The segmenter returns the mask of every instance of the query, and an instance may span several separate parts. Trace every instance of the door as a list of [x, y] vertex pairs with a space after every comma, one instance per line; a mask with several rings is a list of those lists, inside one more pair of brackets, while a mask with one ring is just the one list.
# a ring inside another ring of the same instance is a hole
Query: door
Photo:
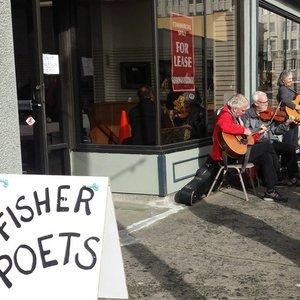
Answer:
[[15, 58], [17, 88], [19, 111], [19, 118], [23, 173], [34, 174], [69, 174], [70, 170], [69, 165], [69, 150], [67, 140], [64, 111], [65, 111], [61, 100], [61, 75], [62, 71], [59, 62], [59, 52], [58, 31], [52, 1], [28, 0], [11, 0], [12, 6], [12, 12]]

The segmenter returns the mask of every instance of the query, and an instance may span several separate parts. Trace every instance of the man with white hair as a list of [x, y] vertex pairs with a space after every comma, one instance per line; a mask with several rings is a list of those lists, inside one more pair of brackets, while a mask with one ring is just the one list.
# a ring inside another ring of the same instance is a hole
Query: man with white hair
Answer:
[[[260, 113], [264, 112], [268, 109], [268, 105], [269, 105], [267, 96], [264, 92], [260, 91], [256, 91], [252, 96], [252, 100], [253, 104], [245, 113], [242, 118], [245, 127], [249, 128], [253, 132], [260, 130], [260, 133], [253, 134], [254, 140], [258, 143], [264, 142], [266, 141], [270, 141], [277, 155], [281, 155], [284, 159], [286, 164], [288, 176], [288, 180], [285, 182], [289, 186], [294, 186], [292, 185], [300, 186], [300, 183], [298, 179], [298, 169], [296, 153], [296, 149], [294, 145], [287, 143], [279, 141], [278, 135], [281, 135], [289, 131], [289, 125], [294, 122], [288, 119], [284, 123], [279, 124], [271, 119], [270, 121], [263, 121], [260, 116]], [[276, 168], [279, 169], [279, 166]]]
[[[249, 107], [249, 101], [241, 94], [236, 94], [230, 98], [221, 110], [217, 117], [213, 132], [213, 145], [210, 154], [211, 159], [215, 162], [222, 163], [225, 158], [223, 157], [224, 151], [221, 146], [221, 142], [219, 139], [222, 132], [234, 135], [246, 135], [248, 136], [252, 134], [250, 129], [245, 127], [240, 119], [245, 113]], [[253, 164], [259, 167], [262, 172], [266, 186], [266, 191], [263, 199], [267, 201], [286, 202], [287, 200], [284, 196], [280, 195], [274, 188], [278, 180], [273, 158], [274, 150], [270, 142], [266, 140], [266, 142], [259, 143], [252, 146], [249, 158], [249, 162], [255, 163]], [[263, 133], [263, 129], [261, 129], [259, 133]]]

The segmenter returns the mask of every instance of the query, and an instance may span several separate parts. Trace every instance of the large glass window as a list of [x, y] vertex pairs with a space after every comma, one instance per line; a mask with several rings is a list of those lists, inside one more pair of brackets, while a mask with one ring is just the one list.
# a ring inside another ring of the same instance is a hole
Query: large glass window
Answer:
[[[157, 20], [153, 20], [153, 1], [147, 0], [101, 1], [77, 0], [77, 60], [79, 67], [79, 96], [81, 120], [81, 143], [93, 144], [157, 145], [158, 139], [162, 145], [204, 138], [211, 135], [216, 109], [223, 105], [225, 101], [237, 91], [236, 80], [237, 59], [236, 32], [236, 3], [231, 0], [207, 1], [189, 0], [155, 0]], [[154, 37], [157, 37], [157, 48], [155, 42]], [[160, 140], [155, 134], [159, 133]], [[155, 21], [158, 28], [154, 28]]]
[[206, 72], [207, 80], [207, 96], [208, 126], [208, 132], [212, 132], [212, 127], [214, 123], [215, 113], [217, 109], [224, 105], [225, 102], [234, 94], [238, 91], [237, 82], [237, 58], [238, 60], [237, 44], [236, 1], [208, 1], [206, 7], [206, 14], [207, 40], [206, 38], [207, 68]]
[[172, 143], [192, 139], [202, 138], [210, 135], [216, 109], [224, 104], [226, 100], [236, 92], [236, 61], [237, 57], [236, 48], [236, 32], [235, 1], [188, 1], [171, 1], [157, 0], [157, 17], [159, 60], [160, 103], [163, 108], [165, 120], [162, 124], [161, 140], [163, 144]]
[[[101, 1], [84, 0], [77, 0], [77, 48], [79, 71], [79, 93], [82, 124], [81, 142], [97, 144], [127, 144], [154, 145], [156, 140], [156, 109], [154, 93], [155, 88], [152, 13], [152, 0]], [[137, 96], [137, 91], [142, 85], [145, 91]]]
[[[300, 49], [298, 41], [300, 33], [299, 24], [264, 8], [260, 7], [259, 10], [259, 25], [258, 29], [259, 41], [259, 51], [258, 55], [259, 59], [258, 64], [259, 90], [266, 92], [274, 106], [277, 102], [276, 98], [278, 89], [277, 82], [280, 73], [285, 69], [289, 69], [293, 72], [295, 85], [294, 89], [299, 91], [300, 81], [300, 71], [297, 67], [300, 62]], [[274, 26], [270, 24], [275, 24]]]

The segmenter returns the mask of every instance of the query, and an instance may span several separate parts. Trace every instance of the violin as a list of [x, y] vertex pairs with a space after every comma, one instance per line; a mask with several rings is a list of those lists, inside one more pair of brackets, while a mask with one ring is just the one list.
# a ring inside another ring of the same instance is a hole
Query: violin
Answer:
[[288, 117], [287, 113], [285, 111], [276, 109], [271, 107], [267, 107], [269, 108], [265, 111], [259, 113], [259, 116], [261, 120], [265, 122], [273, 120], [279, 123], [282, 123], [286, 121]]

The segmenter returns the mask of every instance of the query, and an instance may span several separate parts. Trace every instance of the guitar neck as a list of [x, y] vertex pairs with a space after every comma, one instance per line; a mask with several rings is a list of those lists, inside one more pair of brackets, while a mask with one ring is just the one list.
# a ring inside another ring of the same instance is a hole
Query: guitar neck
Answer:
[[287, 87], [289, 90], [293, 92], [297, 95], [298, 95], [300, 94], [293, 89], [289, 87]]

